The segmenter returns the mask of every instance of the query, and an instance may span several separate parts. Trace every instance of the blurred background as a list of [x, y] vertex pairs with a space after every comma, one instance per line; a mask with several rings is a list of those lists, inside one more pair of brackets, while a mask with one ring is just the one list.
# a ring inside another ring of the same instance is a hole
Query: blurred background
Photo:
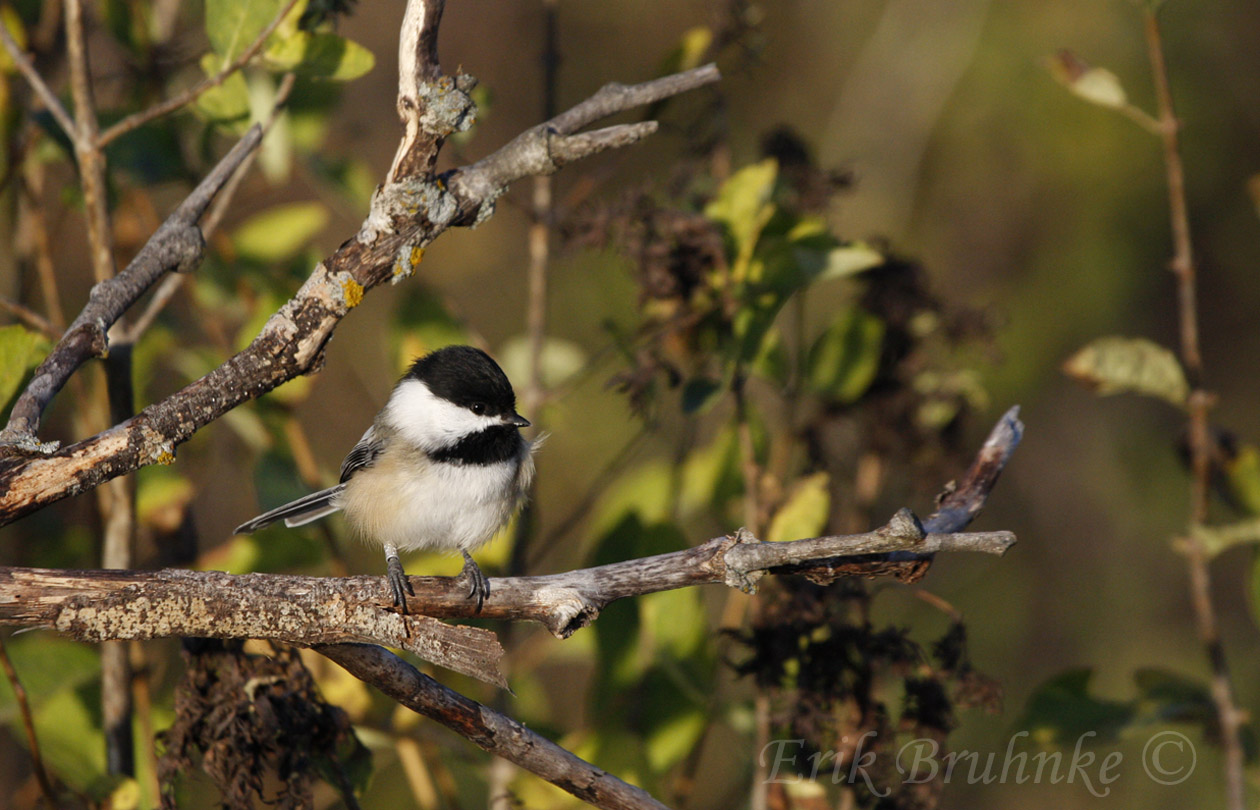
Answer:
[[[699, 139], [721, 137], [732, 170], [759, 161], [767, 133], [789, 126], [822, 167], [851, 178], [821, 211], [832, 233], [922, 265], [930, 291], [948, 307], [976, 312], [990, 334], [967, 362], [977, 387], [936, 487], [957, 475], [1002, 412], [1017, 403], [1028, 433], [974, 528], [1013, 530], [1020, 541], [1004, 558], [943, 554], [917, 586], [878, 581], [871, 619], [932, 640], [949, 624], [939, 609], [910, 593], [925, 588], [965, 616], [971, 664], [1003, 687], [1001, 712], [963, 711], [948, 747], [1001, 755], [1040, 686], [1069, 669], [1090, 668], [1092, 694], [1114, 703], [1136, 700], [1135, 671], [1151, 666], [1203, 681], [1208, 666], [1190, 613], [1186, 565], [1172, 546], [1187, 525], [1190, 488], [1180, 452], [1182, 413], [1152, 398], [1095, 396], [1060, 373], [1064, 359], [1099, 335], [1143, 336], [1175, 349], [1178, 335], [1164, 173], [1159, 140], [1119, 112], [1082, 101], [1056, 80], [1049, 65], [1060, 48], [1116, 74], [1134, 105], [1155, 112], [1139, 5], [1129, 1], [860, 0], [727, 4], [717, 0], [622, 4], [558, 0], [556, 104], [564, 110], [609, 81], [636, 82], [656, 76], [691, 31], [738, 25], [739, 41], [721, 53], [720, 106], [706, 89], [672, 102], [660, 133], [639, 145], [568, 167], [554, 177], [554, 199], [573, 220], [638, 188], [667, 189]], [[204, 430], [148, 491], [157, 505], [176, 491], [195, 519], [200, 565], [228, 569], [380, 572], [379, 554], [330, 531], [271, 533], [247, 549], [228, 537], [234, 525], [268, 507], [332, 474], [377, 411], [408, 355], [450, 336], [486, 345], [517, 382], [529, 375], [524, 346], [531, 184], [518, 183], [481, 227], [447, 232], [427, 250], [416, 280], [372, 291], [337, 330], [322, 371]], [[1260, 440], [1260, 346], [1259, 219], [1249, 185], [1260, 170], [1260, 13], [1251, 3], [1169, 0], [1159, 12], [1182, 138], [1196, 251], [1207, 388], [1220, 395], [1213, 421], [1246, 445]], [[534, 574], [585, 565], [611, 524], [608, 497], [572, 522], [574, 498], [609, 469], [619, 477], [674, 462], [674, 440], [640, 432], [642, 421], [608, 380], [622, 370], [609, 323], [633, 329], [638, 292], [629, 258], [566, 238], [559, 228], [551, 246], [547, 331], [558, 376], [581, 367], [532, 418], [550, 434], [540, 456], [531, 546], [515, 558]], [[324, 210], [293, 271], [262, 284], [228, 279], [242, 246], [221, 246], [205, 272], [220, 280], [219, 296], [244, 296], [259, 314], [213, 347], [174, 362], [180, 325], [207, 299], [181, 295], [162, 317], [167, 326], [136, 351], [147, 401], [241, 346], [314, 264], [357, 230], [370, 189], [389, 168], [399, 132], [394, 107], [400, 4], [362, 3], [336, 30], [376, 54], [374, 69], [342, 87], [311, 147], [246, 185], [224, 223], [226, 234], [279, 205], [312, 200]], [[480, 80], [482, 113], [472, 136], [447, 144], [440, 167], [470, 163], [543, 118], [544, 3], [465, 0], [448, 3], [439, 45], [445, 72], [465, 71]], [[1104, 798], [1082, 783], [974, 784], [957, 775], [943, 793], [942, 807], [1215, 806], [1223, 796], [1219, 752], [1193, 724], [1181, 726], [1199, 755], [1193, 775], [1176, 785], [1155, 784], [1139, 764], [1151, 728], [1128, 729], [1096, 750], [1123, 752], [1124, 762]], [[1213, 564], [1215, 602], [1240, 705], [1260, 706], [1251, 547], [1227, 550]], [[60, 503], [0, 533], [4, 564], [93, 567], [90, 497]], [[735, 718], [709, 740], [689, 807], [740, 806], [748, 790], [739, 778], [755, 753]], [[592, 630], [563, 642], [523, 627], [509, 634], [509, 671], [559, 679], [592, 666]], [[513, 697], [472, 692], [505, 710], [534, 716], [558, 740], [592, 718], [531, 681]], [[50, 226], [66, 310], [77, 312], [91, 279], [82, 252], [82, 220], [72, 212]], [[396, 760], [378, 755], [371, 806], [410, 801]], [[930, 513], [931, 486], [890, 490], [872, 505], [876, 526], [899, 505]], [[457, 760], [479, 761], [469, 745], [431, 728], [427, 744]], [[810, 316], [820, 322], [853, 293], [827, 288], [810, 297]], [[0, 266], [3, 294], [16, 300], [30, 284], [11, 255]], [[694, 544], [740, 525], [737, 512], [695, 523]], [[455, 574], [459, 560], [415, 557], [409, 572]], [[154, 187], [159, 219], [186, 187], [165, 178]], [[74, 437], [60, 400], [42, 439]], [[717, 626], [727, 598], [714, 587], [697, 603]], [[729, 403], [696, 420], [700, 434], [710, 437], [730, 414]], [[487, 550], [488, 571], [503, 571], [512, 554], [507, 541]], [[25, 771], [23, 753], [0, 771], [14, 785]], [[0, 760], [21, 748], [14, 734], [0, 736]], [[1212, 517], [1227, 522], [1238, 514], [1215, 502]], [[692, 105], [721, 115], [697, 122]], [[40, 545], [47, 532], [69, 540]]]

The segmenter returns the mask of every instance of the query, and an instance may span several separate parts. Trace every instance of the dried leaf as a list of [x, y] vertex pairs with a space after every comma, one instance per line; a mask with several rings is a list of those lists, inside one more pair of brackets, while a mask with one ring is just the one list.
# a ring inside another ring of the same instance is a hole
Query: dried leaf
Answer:
[[1171, 351], [1147, 339], [1110, 336], [1097, 339], [1080, 350], [1063, 364], [1063, 372], [1102, 395], [1128, 392], [1158, 397], [1183, 408], [1190, 390], [1180, 363]]

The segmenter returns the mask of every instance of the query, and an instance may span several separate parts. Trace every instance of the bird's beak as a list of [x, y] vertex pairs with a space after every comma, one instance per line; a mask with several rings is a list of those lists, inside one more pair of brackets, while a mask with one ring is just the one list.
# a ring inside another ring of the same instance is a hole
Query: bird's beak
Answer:
[[509, 416], [505, 417], [504, 421], [507, 424], [513, 425], [519, 428], [528, 427], [532, 424], [528, 420], [514, 412]]

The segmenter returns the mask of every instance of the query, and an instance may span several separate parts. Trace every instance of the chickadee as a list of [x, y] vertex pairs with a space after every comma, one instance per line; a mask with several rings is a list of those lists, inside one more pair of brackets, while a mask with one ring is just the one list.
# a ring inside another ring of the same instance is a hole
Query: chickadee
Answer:
[[465, 560], [460, 578], [469, 582], [469, 598], [476, 600], [478, 612], [489, 593], [489, 582], [468, 553], [490, 540], [508, 521], [522, 501], [534, 473], [533, 446], [518, 430], [531, 424], [515, 411], [515, 394], [504, 372], [484, 351], [466, 346], [449, 346], [418, 359], [396, 385], [382, 411], [341, 464], [340, 483], [267, 512], [237, 527], [235, 534], [250, 533], [282, 518], [288, 527], [300, 526], [340, 510], [357, 536], [384, 546], [392, 602], [406, 612], [405, 594], [414, 595], [399, 558], [399, 550], [428, 549], [460, 550]]

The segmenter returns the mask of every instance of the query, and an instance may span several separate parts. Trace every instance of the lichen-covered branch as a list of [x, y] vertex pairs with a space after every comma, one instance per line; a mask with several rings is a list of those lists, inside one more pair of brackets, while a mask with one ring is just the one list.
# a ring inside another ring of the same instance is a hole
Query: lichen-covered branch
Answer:
[[[76, 444], [50, 452], [33, 438], [37, 418], [27, 410], [8, 436], [20, 441], [27, 452], [0, 458], [0, 525], [6, 524], [59, 499], [81, 493], [143, 465], [172, 462], [176, 446], [236, 406], [321, 366], [323, 347], [342, 318], [361, 301], [364, 292], [388, 280], [397, 281], [411, 274], [422, 259], [424, 247], [452, 225], [474, 224], [488, 216], [504, 186], [538, 164], [521, 161], [554, 132], [564, 135], [600, 117], [659, 100], [718, 79], [712, 66], [632, 86], [612, 85], [546, 124], [533, 129], [472, 167], [454, 173], [467, 179], [457, 189], [431, 174], [436, 154], [446, 136], [472, 121], [471, 78], [442, 76], [436, 62], [435, 31], [443, 3], [410, 0], [399, 47], [424, 65], [404, 63], [400, 68], [399, 110], [404, 120], [404, 138], [386, 184], [378, 189], [362, 227], [332, 255], [315, 266], [309, 278], [266, 324], [250, 345], [214, 371], [165, 399], [141, 410], [135, 417]], [[640, 126], [593, 133], [559, 149], [562, 162], [640, 137], [648, 130]], [[67, 338], [79, 341], [74, 353], [88, 355], [101, 349], [95, 328], [68, 331]], [[36, 392], [44, 403], [56, 390]]]

